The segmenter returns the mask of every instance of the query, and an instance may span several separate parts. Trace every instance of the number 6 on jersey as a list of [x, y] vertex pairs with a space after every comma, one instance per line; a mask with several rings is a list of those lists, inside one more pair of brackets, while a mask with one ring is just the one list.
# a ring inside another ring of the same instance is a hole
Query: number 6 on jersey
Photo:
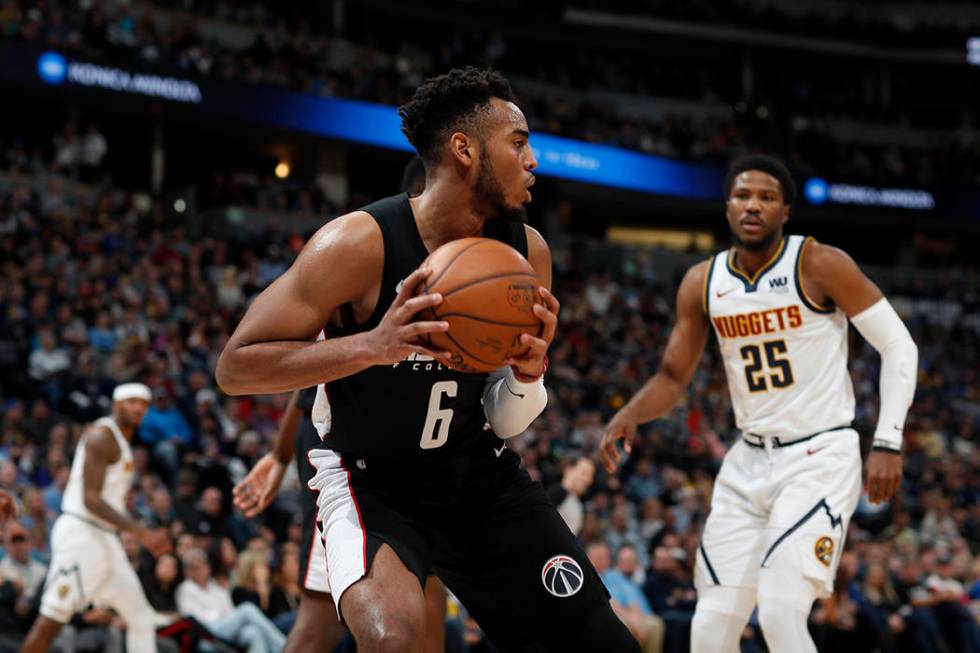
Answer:
[[450, 426], [453, 415], [453, 409], [441, 407], [443, 395], [453, 398], [457, 396], [458, 385], [456, 381], [441, 381], [434, 384], [431, 391], [427, 414], [419, 446], [423, 449], [433, 449], [443, 446], [448, 439]]

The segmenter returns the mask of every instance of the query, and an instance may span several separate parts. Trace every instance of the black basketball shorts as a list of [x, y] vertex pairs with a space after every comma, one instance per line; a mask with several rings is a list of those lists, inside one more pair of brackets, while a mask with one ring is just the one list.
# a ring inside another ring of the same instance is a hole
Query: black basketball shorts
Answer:
[[317, 517], [325, 537], [330, 591], [339, 608], [344, 590], [366, 574], [380, 545], [388, 544], [424, 587], [426, 576], [434, 572], [462, 603], [500, 651], [639, 651], [637, 643], [611, 609], [608, 593], [577, 540], [546, 497], [543, 488], [519, 468], [519, 457], [509, 450], [496, 450], [488, 443], [485, 455], [427, 471], [341, 455], [329, 450], [314, 450], [310, 458], [316, 471], [311, 485], [319, 490]]

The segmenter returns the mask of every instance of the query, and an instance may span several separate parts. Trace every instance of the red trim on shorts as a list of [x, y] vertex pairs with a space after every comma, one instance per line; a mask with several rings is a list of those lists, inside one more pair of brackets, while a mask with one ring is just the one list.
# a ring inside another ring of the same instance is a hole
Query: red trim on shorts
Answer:
[[351, 498], [354, 503], [358, 518], [360, 528], [362, 532], [362, 558], [364, 572], [365, 576], [368, 572], [368, 568], [366, 550], [367, 541], [366, 540], [366, 531], [361, 511], [358, 503], [354, 494], [352, 484], [350, 472], [346, 467], [341, 459], [340, 461], [341, 467], [347, 474], [348, 484], [348, 488]]

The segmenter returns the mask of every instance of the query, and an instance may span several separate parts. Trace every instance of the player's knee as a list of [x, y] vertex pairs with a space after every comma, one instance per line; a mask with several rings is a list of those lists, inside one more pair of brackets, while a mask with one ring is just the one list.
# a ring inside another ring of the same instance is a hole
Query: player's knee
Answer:
[[771, 598], [760, 597], [758, 609], [758, 616], [759, 624], [768, 647], [772, 650], [777, 651], [789, 650], [807, 653], [816, 651], [807, 627], [808, 609], [803, 609], [794, 601], [784, 601]]
[[355, 634], [355, 640], [359, 651], [364, 651], [368, 653], [405, 653], [416, 650], [424, 640], [424, 621], [404, 615], [392, 615], [388, 617], [375, 620], [368, 624]]
[[696, 611], [691, 623], [691, 639], [690, 652], [695, 653], [737, 653], [739, 649], [741, 634], [744, 629], [747, 619], [742, 617], [699, 607]]
[[340, 642], [343, 637], [345, 629], [338, 619], [332, 599], [304, 593], [298, 609], [295, 623], [290, 630], [283, 653], [320, 653], [333, 650]]
[[756, 598], [755, 591], [751, 589], [715, 585], [700, 588], [697, 606], [691, 626], [691, 653], [737, 653], [742, 633], [754, 607]]

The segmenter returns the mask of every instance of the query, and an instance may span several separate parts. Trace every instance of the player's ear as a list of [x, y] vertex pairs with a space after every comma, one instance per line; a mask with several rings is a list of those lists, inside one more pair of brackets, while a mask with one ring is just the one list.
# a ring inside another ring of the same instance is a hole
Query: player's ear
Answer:
[[475, 147], [475, 141], [462, 132], [455, 132], [451, 135], [449, 148], [454, 161], [458, 164], [468, 168], [474, 164], [477, 154]]
[[781, 225], [785, 225], [789, 218], [790, 217], [791, 205], [784, 205], [783, 213], [781, 221]]

